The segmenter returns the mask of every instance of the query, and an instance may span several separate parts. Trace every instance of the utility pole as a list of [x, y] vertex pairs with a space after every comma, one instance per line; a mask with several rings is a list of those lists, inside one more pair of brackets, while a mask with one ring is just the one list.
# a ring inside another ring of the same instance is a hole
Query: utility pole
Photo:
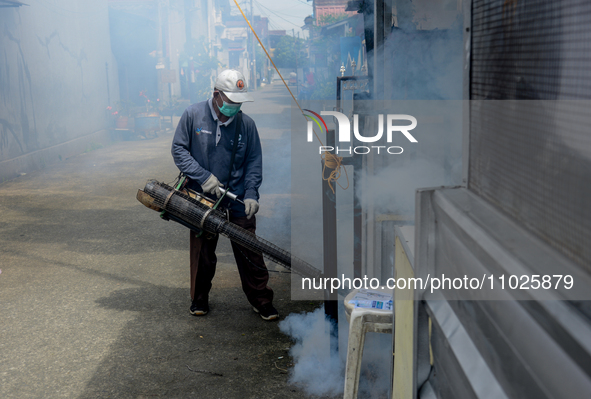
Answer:
[[[168, 0], [164, 0], [161, 9], [161, 14], [162, 44], [162, 56], [164, 60], [164, 65], [167, 74], [170, 70], [170, 59], [169, 36], [169, 24], [168, 20], [169, 16], [169, 4]], [[170, 81], [168, 81], [168, 92], [169, 102], [172, 103], [172, 87]], [[164, 99], [164, 95], [160, 98]]]
[[[254, 84], [253, 85], [253, 91], [257, 91], [257, 83], [256, 62], [256, 54], [255, 37], [254, 33], [251, 33], [252, 41], [252, 67], [253, 71], [252, 74], [254, 79], [253, 80]], [[253, 0], [250, 1], [251, 15], [251, 24], [254, 30], [254, 17]]]
[[185, 29], [186, 41], [189, 42], [192, 40], [192, 22], [191, 24], [192, 10], [193, 6], [191, 1], [189, 0], [184, 0], [184, 13], [185, 17], [184, 19], [185, 25]]
[[298, 57], [299, 45], [296, 38], [295, 33], [295, 29], [292, 29], [292, 34], [296, 51], [295, 52], [295, 63], [296, 83], [296, 96], [299, 96], [299, 86], [298, 65]]
[[[184, 12], [185, 30], [186, 38], [185, 51], [188, 56], [192, 54], [192, 25], [193, 9], [194, 5], [191, 0], [184, 0]], [[193, 73], [194, 69], [192, 57], [191, 55], [191, 59], [189, 61], [189, 65], [188, 76], [185, 77], [187, 84], [187, 88], [191, 104], [196, 103], [196, 98], [194, 94], [194, 86], [195, 86]]]

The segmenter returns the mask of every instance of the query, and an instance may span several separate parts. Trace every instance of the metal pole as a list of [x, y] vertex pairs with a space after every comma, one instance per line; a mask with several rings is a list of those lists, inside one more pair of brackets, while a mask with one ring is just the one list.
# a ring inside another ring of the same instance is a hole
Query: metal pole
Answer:
[[[353, 220], [354, 241], [353, 278], [361, 278], [362, 264], [362, 209], [360, 200], [361, 188], [361, 182], [356, 177], [361, 172], [363, 167], [362, 160], [362, 155], [355, 154], [352, 158], [343, 158], [343, 165], [351, 165], [354, 167], [353, 180], [353, 189], [354, 205]], [[350, 77], [337, 77], [337, 95], [336, 100], [337, 110], [341, 113], [342, 87], [342, 82], [362, 82], [367, 78], [363, 76], [352, 76]]]
[[[165, 63], [165, 67], [168, 72], [170, 69], [170, 56], [169, 33], [169, 2], [165, 0], [164, 6], [162, 10], [163, 15], [162, 20], [162, 38], [163, 44], [162, 46], [163, 56]], [[172, 105], [172, 91], [171, 84], [169, 81], [168, 85], [168, 89], [169, 101]]]
[[107, 92], [107, 94], [108, 99], [107, 103], [110, 107], [111, 104], [110, 99], [110, 95], [109, 78], [109, 68], [108, 63], [109, 62], [105, 63], [106, 73]]
[[374, 22], [373, 18], [374, 8], [373, 2], [370, 2], [367, 6], [363, 13], [364, 23], [364, 32], [366, 44], [368, 76], [369, 82], [370, 97], [374, 98], [375, 93], [374, 84], [374, 59], [375, 55], [374, 50]]
[[353, 159], [354, 172], [353, 175], [353, 189], [354, 205], [353, 214], [354, 248], [353, 272], [354, 278], [362, 278], [362, 211], [361, 202], [359, 198], [361, 193], [361, 183], [357, 177], [362, 171], [362, 155], [354, 154]]
[[292, 34], [296, 50], [295, 55], [295, 63], [296, 83], [296, 96], [299, 96], [299, 91], [298, 62], [298, 49], [297, 40], [295, 36], [295, 29], [292, 29]]
[[[322, 185], [323, 227], [323, 249], [324, 271], [324, 277], [333, 278], [337, 278], [337, 229], [336, 206], [336, 195], [331, 189], [327, 180], [323, 180]], [[327, 288], [324, 293], [325, 302], [325, 314], [328, 319], [335, 327], [335, 334], [330, 336], [330, 341], [331, 351], [338, 351], [338, 296], [337, 292], [330, 293]], [[335, 130], [327, 130], [327, 146], [335, 146]]]
[[185, 29], [186, 41], [189, 42], [192, 40], [192, 10], [194, 6], [192, 3], [192, 0], [184, 0], [184, 15]]
[[385, 36], [384, 31], [384, 22], [385, 4], [384, 0], [375, 0], [374, 19], [374, 68], [373, 83], [374, 89], [373, 94], [374, 94], [373, 98], [381, 100], [383, 99], [384, 87], [383, 85], [384, 81], [384, 53], [383, 48]]
[[[256, 52], [255, 35], [251, 33], [252, 45], [252, 54], [253, 76], [253, 91], [257, 91], [257, 82], [256, 61]], [[254, 19], [253, 0], [251, 0], [251, 20], [253, 24], [254, 24]], [[253, 25], [253, 29], [256, 26], [256, 25]]]
[[[192, 0], [184, 0], [184, 13], [185, 31], [186, 39], [185, 50], [187, 54], [191, 54], [190, 50], [192, 50], [192, 25], [193, 9], [194, 5]], [[187, 72], [186, 80], [187, 82], [187, 88], [189, 97], [191, 103], [197, 102], [193, 93], [194, 89], [194, 81], [193, 77], [194, 69], [193, 62], [194, 61], [190, 60], [189, 65], [190, 68]]]

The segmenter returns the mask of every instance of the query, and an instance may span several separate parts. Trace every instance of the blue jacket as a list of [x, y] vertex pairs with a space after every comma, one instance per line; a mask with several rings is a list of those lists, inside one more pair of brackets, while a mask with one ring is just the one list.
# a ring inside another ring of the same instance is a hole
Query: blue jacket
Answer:
[[[189, 106], [184, 112], [177, 127], [172, 144], [172, 155], [175, 163], [181, 172], [190, 178], [189, 187], [202, 193], [201, 185], [209, 178], [211, 174], [215, 175], [222, 184], [241, 199], [250, 199], [259, 200], [259, 188], [262, 182], [262, 152], [260, 140], [255, 122], [242, 112], [242, 124], [236, 153], [229, 184], [228, 176], [236, 126], [236, 117], [232, 118], [224, 124], [220, 123], [212, 107], [211, 99]], [[223, 205], [231, 209], [234, 216], [246, 216], [243, 205], [235, 201], [224, 199]], [[217, 140], [218, 123], [221, 134]]]

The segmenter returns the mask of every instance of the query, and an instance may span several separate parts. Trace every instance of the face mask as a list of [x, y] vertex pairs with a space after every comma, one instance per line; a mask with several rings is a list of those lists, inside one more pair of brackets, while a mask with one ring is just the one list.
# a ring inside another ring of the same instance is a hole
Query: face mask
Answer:
[[220, 112], [224, 115], [228, 117], [232, 117], [238, 113], [241, 107], [241, 104], [232, 104], [226, 103], [222, 98], [222, 103], [224, 104], [220, 107], [218, 106]]

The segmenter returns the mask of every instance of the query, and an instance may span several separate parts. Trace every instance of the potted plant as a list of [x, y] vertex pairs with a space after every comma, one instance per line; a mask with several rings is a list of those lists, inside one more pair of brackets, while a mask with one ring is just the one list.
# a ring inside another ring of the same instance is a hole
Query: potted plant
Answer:
[[[173, 116], [179, 114], [179, 109], [181, 104], [178, 97], [173, 96], [169, 100], [165, 100], [160, 102], [159, 107], [159, 112], [161, 116]], [[180, 111], [180, 112], [184, 111], [184, 109]]]
[[213, 89], [212, 75], [221, 64], [215, 56], [210, 56], [207, 47], [203, 44], [207, 42], [201, 37], [198, 39], [188, 40], [185, 44], [184, 49], [179, 56], [179, 66], [181, 70], [181, 94], [186, 90], [191, 103], [195, 103], [209, 98]]
[[130, 109], [128, 103], [124, 101], [118, 101], [114, 107], [110, 106], [106, 108], [110, 121], [109, 126], [118, 129], [126, 129], [128, 126], [128, 121]]
[[130, 111], [130, 106], [128, 102], [122, 100], [118, 101], [116, 105], [118, 117], [116, 120], [116, 128], [123, 129], [128, 128], [128, 122]]
[[148, 95], [147, 91], [145, 90], [139, 93], [139, 97], [143, 97], [145, 109], [145, 112], [141, 112], [135, 115], [135, 129], [136, 133], [143, 133], [146, 137], [150, 132], [157, 136], [157, 131], [160, 130], [160, 115], [158, 111], [160, 104], [160, 99], [152, 100]]

